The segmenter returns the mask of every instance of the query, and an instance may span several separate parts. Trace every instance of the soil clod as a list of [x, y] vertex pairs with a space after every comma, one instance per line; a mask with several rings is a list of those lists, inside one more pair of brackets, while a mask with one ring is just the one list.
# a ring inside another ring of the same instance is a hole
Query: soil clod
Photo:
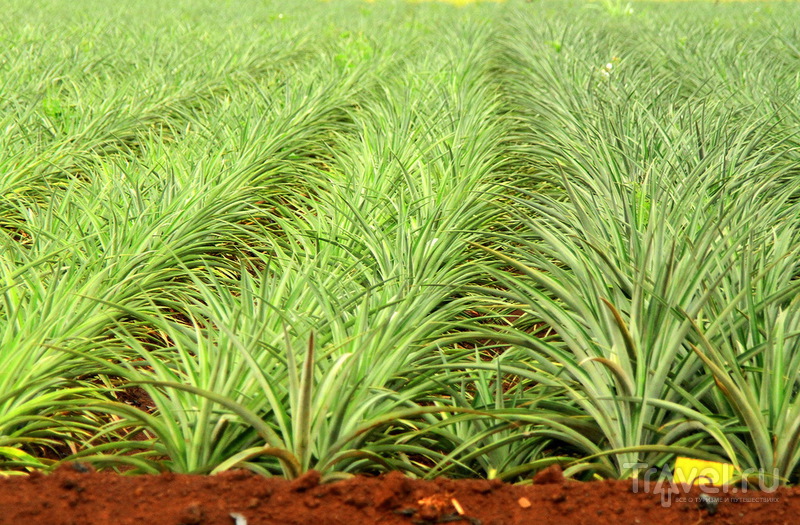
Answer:
[[311, 470], [296, 479], [292, 483], [292, 490], [299, 492], [304, 492], [318, 486], [321, 479], [321, 474], [317, 471]]
[[554, 464], [535, 474], [533, 479], [533, 483], [538, 485], [553, 484], [560, 484], [565, 482], [562, 469], [559, 464]]
[[191, 502], [184, 510], [180, 517], [180, 525], [200, 525], [204, 520], [205, 514], [202, 506], [197, 502]]

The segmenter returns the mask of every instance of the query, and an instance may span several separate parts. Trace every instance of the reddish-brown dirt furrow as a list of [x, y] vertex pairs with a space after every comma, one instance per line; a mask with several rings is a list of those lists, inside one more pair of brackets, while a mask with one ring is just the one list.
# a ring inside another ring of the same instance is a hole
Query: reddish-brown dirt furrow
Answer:
[[319, 484], [319, 474], [313, 471], [295, 481], [262, 478], [240, 470], [210, 477], [168, 474], [153, 476], [122, 476], [104, 472], [94, 473], [79, 465], [62, 468], [52, 474], [0, 479], [0, 524], [87, 525], [162, 524], [179, 525], [257, 525], [278, 524], [347, 525], [375, 524], [396, 525], [445, 523], [495, 525], [534, 524], [697, 524], [796, 524], [800, 513], [800, 490], [794, 488], [768, 493], [755, 492], [718, 494], [718, 503], [703, 496], [697, 486], [687, 493], [668, 493], [652, 485], [649, 492], [634, 489], [631, 482], [602, 481], [588, 483], [565, 481], [558, 475], [540, 475], [532, 485], [521, 486], [482, 480], [411, 480], [397, 473], [374, 477], [360, 477], [329, 484]]

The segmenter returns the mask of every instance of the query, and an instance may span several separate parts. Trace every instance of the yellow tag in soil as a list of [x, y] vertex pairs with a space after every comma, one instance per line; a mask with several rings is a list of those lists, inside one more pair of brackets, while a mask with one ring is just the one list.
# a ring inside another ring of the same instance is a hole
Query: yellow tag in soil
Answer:
[[729, 482], [733, 478], [735, 471], [734, 465], [694, 459], [682, 457], [678, 457], [675, 462], [674, 475], [674, 479], [675, 483], [694, 484], [723, 485]]

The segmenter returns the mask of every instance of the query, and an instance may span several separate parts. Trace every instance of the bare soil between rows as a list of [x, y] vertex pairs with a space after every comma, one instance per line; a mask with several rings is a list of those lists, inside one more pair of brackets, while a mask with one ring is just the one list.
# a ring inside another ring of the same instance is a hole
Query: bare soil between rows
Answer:
[[437, 479], [432, 481], [411, 480], [396, 472], [374, 477], [359, 476], [349, 480], [321, 485], [319, 474], [313, 471], [294, 481], [257, 476], [241, 470], [213, 476], [178, 475], [174, 474], [127, 476], [106, 472], [93, 472], [80, 465], [69, 465], [49, 475], [38, 474], [0, 479], [0, 524], [86, 525], [103, 524], [237, 525], [298, 524], [327, 525], [401, 525], [446, 523], [480, 525], [546, 524], [714, 524], [796, 524], [800, 513], [800, 488], [782, 488], [770, 493], [750, 491], [715, 495], [717, 502], [708, 500], [697, 486], [669, 493], [670, 486], [651, 485], [646, 493], [642, 483], [635, 489], [632, 482], [614, 481], [580, 482], [564, 480], [556, 470], [540, 474], [531, 485], [509, 485], [498, 481]]

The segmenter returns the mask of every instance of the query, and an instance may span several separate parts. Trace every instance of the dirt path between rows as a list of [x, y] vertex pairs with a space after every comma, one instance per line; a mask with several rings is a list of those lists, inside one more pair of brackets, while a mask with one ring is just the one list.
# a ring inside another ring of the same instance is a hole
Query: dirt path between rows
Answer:
[[532, 485], [521, 486], [483, 480], [411, 480], [395, 472], [378, 477], [361, 477], [329, 484], [319, 484], [319, 474], [311, 472], [297, 480], [267, 479], [240, 470], [213, 476], [163, 474], [156, 476], [123, 476], [105, 472], [94, 473], [79, 464], [61, 468], [52, 474], [0, 479], [0, 524], [85, 525], [161, 524], [178, 525], [265, 525], [269, 524], [352, 525], [401, 525], [446, 523], [480, 525], [549, 524], [667, 524], [676, 525], [715, 524], [794, 524], [800, 520], [800, 488], [784, 488], [772, 493], [755, 492], [718, 494], [715, 500], [702, 495], [697, 486], [687, 493], [669, 493], [666, 487], [649, 486], [649, 494], [630, 482], [602, 481], [588, 483], [565, 481], [557, 472], [540, 475]]

